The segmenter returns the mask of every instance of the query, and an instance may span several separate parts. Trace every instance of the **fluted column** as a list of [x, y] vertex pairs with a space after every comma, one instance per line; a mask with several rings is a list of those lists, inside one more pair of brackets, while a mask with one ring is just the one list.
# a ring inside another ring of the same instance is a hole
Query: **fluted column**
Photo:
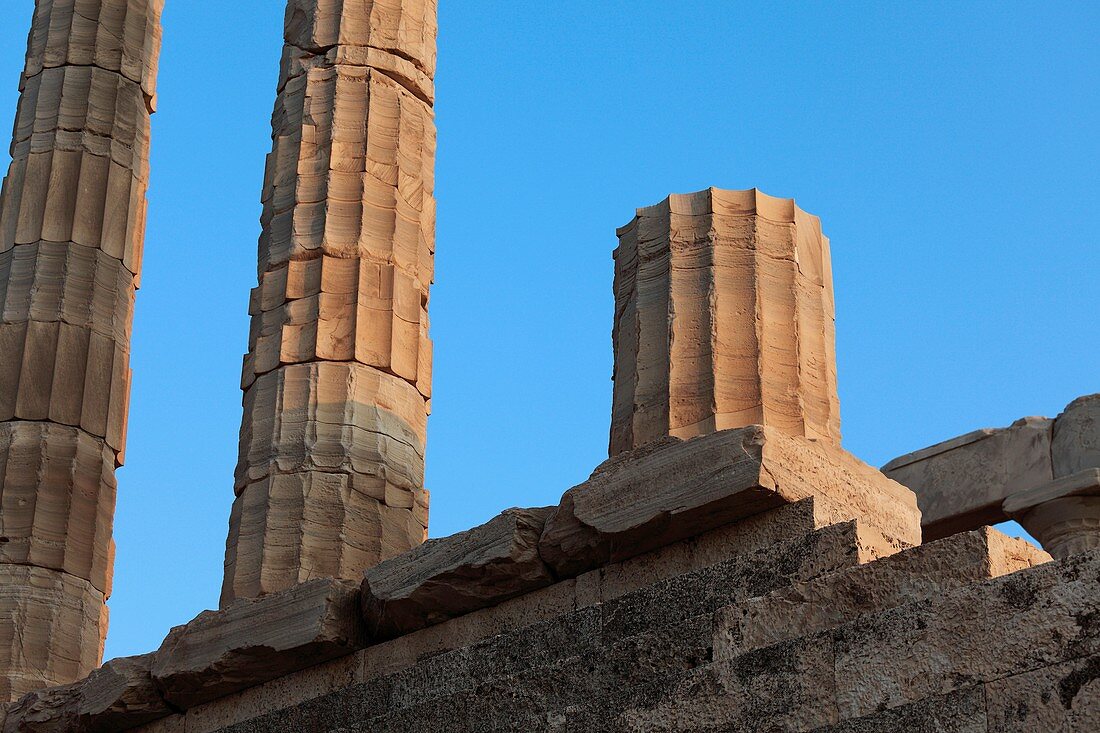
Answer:
[[423, 479], [432, 349], [428, 334], [428, 294], [433, 275], [435, 206], [433, 196], [435, 131], [432, 107], [436, 25], [436, 0], [363, 1], [289, 0], [285, 22], [285, 42], [264, 189], [258, 275], [250, 306], [252, 325], [243, 376], [244, 412], [221, 604], [280, 590], [319, 576], [358, 578], [364, 569], [419, 544], [426, 537], [428, 498]]
[[841, 442], [835, 359], [835, 320], [828, 239], [822, 235], [819, 219], [800, 210], [791, 199], [778, 199], [758, 192], [709, 189], [693, 194], [673, 195], [658, 205], [639, 209], [634, 220], [618, 231], [620, 244], [615, 253], [614, 387], [610, 450], [612, 456], [669, 435], [684, 438], [752, 424], [770, 425], [794, 435]]
[[113, 563], [112, 531], [116, 486], [113, 470], [122, 463], [130, 380], [130, 333], [144, 237], [149, 141], [163, 0], [38, 0], [33, 17], [11, 151], [12, 161], [0, 195], [0, 701], [15, 698], [30, 690], [80, 679], [101, 662]]

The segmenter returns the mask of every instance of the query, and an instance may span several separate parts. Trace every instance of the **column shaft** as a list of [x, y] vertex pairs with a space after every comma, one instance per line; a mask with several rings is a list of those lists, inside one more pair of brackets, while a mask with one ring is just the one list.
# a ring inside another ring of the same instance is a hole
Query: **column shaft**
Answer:
[[102, 655], [113, 561], [112, 529], [116, 487], [113, 470], [123, 462], [130, 377], [130, 334], [144, 235], [149, 143], [163, 0], [38, 0], [34, 14], [11, 151], [12, 161], [0, 195], [0, 700], [17, 698], [31, 689], [78, 680], [98, 665]]
[[272, 122], [273, 144], [265, 176], [257, 287], [252, 291], [249, 347], [243, 369], [244, 411], [221, 604], [283, 589], [317, 576], [358, 578], [365, 568], [419, 544], [426, 536], [428, 501], [423, 479], [427, 415], [429, 411], [432, 349], [428, 334], [428, 291], [433, 278], [435, 206], [433, 196], [435, 133], [432, 105], [437, 3], [433, 0], [396, 0], [386, 3], [331, 0], [289, 0], [280, 81]]
[[840, 442], [839, 407], [836, 384], [835, 328], [829, 248], [817, 218], [802, 211], [791, 200], [774, 198], [757, 192], [710, 189], [695, 194], [674, 195], [657, 205], [638, 210], [635, 220], [618, 231], [620, 245], [615, 254], [614, 390], [610, 450], [612, 456], [668, 435], [684, 438], [752, 424], [767, 424], [795, 435]]

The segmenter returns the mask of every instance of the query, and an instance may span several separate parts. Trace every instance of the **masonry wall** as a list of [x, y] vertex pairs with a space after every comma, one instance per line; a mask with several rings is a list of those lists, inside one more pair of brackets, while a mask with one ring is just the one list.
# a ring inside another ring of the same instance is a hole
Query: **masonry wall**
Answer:
[[196, 708], [143, 729], [151, 733], [350, 731], [999, 731], [1092, 730], [1100, 720], [1100, 555], [1081, 555], [1071, 561], [1049, 563], [1040, 551], [987, 529], [900, 552], [873, 529], [818, 499], [810, 499], [545, 589]]

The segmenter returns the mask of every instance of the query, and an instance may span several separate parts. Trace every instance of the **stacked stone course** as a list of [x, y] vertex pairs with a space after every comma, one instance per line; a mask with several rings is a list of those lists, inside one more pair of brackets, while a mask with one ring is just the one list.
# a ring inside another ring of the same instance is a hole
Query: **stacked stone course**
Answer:
[[366, 568], [418, 545], [427, 536], [428, 494], [424, 487], [425, 421], [430, 410], [432, 349], [428, 333], [428, 291], [433, 278], [435, 205], [433, 195], [435, 131], [432, 107], [436, 25], [435, 1], [345, 2], [338, 0], [292, 0], [287, 4], [281, 77], [273, 120], [273, 145], [265, 176], [258, 284], [249, 303], [252, 323], [243, 373], [244, 415], [221, 603], [263, 595], [317, 577], [356, 578]]
[[15, 698], [38, 687], [77, 680], [99, 665], [102, 654], [113, 561], [112, 527], [116, 491], [115, 468], [123, 463], [130, 378], [130, 334], [136, 290], [140, 283], [149, 159], [150, 116], [154, 109], [162, 0], [41, 0], [34, 12], [11, 149], [12, 160], [0, 196], [0, 619], [0, 699]]

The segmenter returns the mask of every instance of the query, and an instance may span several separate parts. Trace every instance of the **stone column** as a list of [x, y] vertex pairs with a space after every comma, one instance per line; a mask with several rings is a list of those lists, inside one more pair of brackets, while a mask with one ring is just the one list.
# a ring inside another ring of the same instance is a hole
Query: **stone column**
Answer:
[[1053, 481], [1009, 495], [1004, 501], [1003, 508], [1005, 514], [1017, 520], [1054, 558], [1064, 558], [1074, 554], [1100, 548], [1100, 393], [1075, 398], [1054, 421], [1050, 446]]
[[431, 343], [428, 337], [428, 291], [433, 278], [435, 204], [433, 197], [435, 131], [432, 103], [436, 28], [436, 0], [394, 0], [386, 3], [331, 0], [290, 0], [286, 12], [284, 49], [264, 189], [257, 287], [251, 297], [252, 328], [243, 372], [244, 410], [221, 603], [278, 591], [315, 577], [359, 578], [364, 569], [418, 545], [426, 537], [428, 497], [423, 485], [426, 420], [430, 405]]
[[17, 698], [27, 691], [84, 677], [101, 662], [113, 561], [112, 529], [116, 487], [114, 469], [122, 464], [130, 378], [130, 333], [144, 237], [149, 141], [163, 0], [38, 0], [33, 18], [11, 151], [12, 159], [0, 200], [0, 701]]
[[669, 435], [684, 438], [752, 424], [769, 425], [791, 434], [840, 443], [840, 428], [835, 359], [835, 324], [829, 247], [818, 218], [801, 211], [792, 200], [769, 197], [756, 190], [730, 191], [711, 189], [692, 194], [671, 196], [662, 203], [638, 210], [636, 219], [618, 231], [620, 244], [615, 253], [614, 390], [610, 450], [612, 456]]

